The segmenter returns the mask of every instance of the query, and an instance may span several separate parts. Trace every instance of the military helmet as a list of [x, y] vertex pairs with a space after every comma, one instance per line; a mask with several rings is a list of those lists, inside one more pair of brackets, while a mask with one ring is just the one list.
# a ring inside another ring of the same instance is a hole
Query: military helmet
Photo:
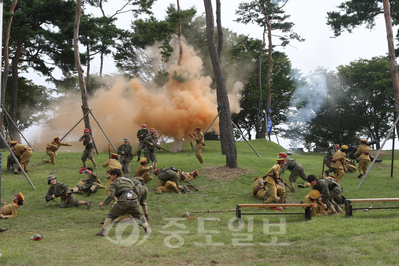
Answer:
[[48, 184], [50, 184], [50, 181], [54, 179], [56, 179], [56, 177], [52, 175], [50, 175], [49, 177], [48, 175], [47, 181], [48, 179]]

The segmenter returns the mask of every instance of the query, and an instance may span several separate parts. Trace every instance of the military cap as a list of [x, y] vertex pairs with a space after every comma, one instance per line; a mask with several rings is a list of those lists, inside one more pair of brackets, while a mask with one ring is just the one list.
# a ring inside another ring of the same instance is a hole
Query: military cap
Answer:
[[367, 143], [367, 140], [365, 139], [360, 139], [360, 142], [363, 143]]
[[153, 134], [157, 134], [157, 132], [158, 131], [154, 130], [150, 133]]
[[320, 196], [320, 192], [317, 190], [313, 190], [309, 192], [309, 197], [314, 200], [318, 199]]
[[31, 240], [38, 241], [44, 238], [43, 235], [39, 234], [34, 234], [34, 236], [30, 238], [33, 239]]
[[159, 170], [159, 168], [156, 168], [153, 173], [155, 174], [153, 175], [157, 175]]
[[116, 153], [111, 153], [111, 157], [117, 158], [120, 156]]
[[58, 135], [57, 137], [54, 138], [54, 140], [59, 140], [60, 139]]
[[152, 132], [156, 130], [154, 128], [150, 128], [149, 131]]
[[286, 159], [284, 158], [278, 158], [277, 161], [279, 163], [284, 162], [285, 164]]
[[147, 158], [143, 157], [145, 158], [140, 159], [139, 163], [140, 162], [142, 164], [148, 163], [147, 162]]
[[15, 141], [10, 141], [10, 144], [13, 146], [17, 144], [19, 142]]
[[24, 195], [20, 192], [16, 195], [15, 195], [19, 200], [23, 202], [24, 200], [25, 202], [25, 198]]
[[199, 171], [195, 170], [193, 172], [193, 177], [194, 177], [198, 176], [198, 172]]
[[86, 168], [82, 167], [81, 168], [79, 172], [80, 174], [81, 172], [81, 174], [86, 172]]
[[197, 131], [201, 131], [201, 128], [200, 127], [196, 127], [195, 130]]
[[279, 155], [279, 157], [286, 158], [287, 156], [288, 155], [284, 152], [280, 152]]
[[347, 150], [348, 148], [348, 146], [346, 145], [342, 145], [341, 148], [343, 150]]
[[125, 143], [126, 141], [129, 142], [130, 142], [130, 139], [126, 137], [127, 138], [124, 138]]
[[54, 179], [56, 179], [56, 177], [52, 175], [50, 175], [49, 177], [48, 175], [47, 181], [48, 179], [48, 184], [50, 184], [50, 181]]
[[84, 132], [90, 132], [90, 130], [88, 129], [84, 129]]
[[142, 128], [147, 128], [147, 125], [146, 124], [142, 124]]
[[339, 144], [335, 144], [335, 147], [339, 148]]

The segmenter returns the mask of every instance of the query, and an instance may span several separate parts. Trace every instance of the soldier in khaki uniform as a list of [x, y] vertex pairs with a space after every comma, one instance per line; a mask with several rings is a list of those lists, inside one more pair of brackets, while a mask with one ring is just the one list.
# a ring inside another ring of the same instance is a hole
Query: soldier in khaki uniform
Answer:
[[110, 193], [104, 202], [100, 202], [98, 206], [101, 207], [104, 205], [108, 205], [116, 196], [118, 199], [117, 203], [112, 207], [110, 211], [107, 215], [103, 225], [103, 229], [95, 235], [100, 236], [104, 236], [109, 225], [111, 224], [112, 220], [124, 215], [127, 214], [131, 215], [137, 222], [140, 225], [144, 228], [146, 234], [151, 234], [150, 228], [144, 213], [140, 210], [138, 196], [134, 191], [134, 186], [133, 182], [129, 179], [125, 177], [121, 177], [121, 171], [118, 169], [114, 169], [110, 171], [110, 178], [113, 182], [111, 184]]
[[267, 190], [265, 189], [265, 185], [263, 179], [260, 177], [258, 177], [254, 179], [253, 187], [252, 191], [253, 197], [255, 197], [262, 200], [263, 202], [267, 200], [269, 197], [269, 195], [267, 195]]
[[278, 158], [277, 160], [277, 164], [276, 164], [271, 168], [269, 170], [264, 177], [264, 182], [269, 189], [270, 195], [270, 197], [263, 203], [267, 204], [272, 202], [276, 200], [276, 203], [280, 203], [281, 200], [284, 204], [285, 194], [285, 188], [278, 184], [278, 179], [280, 178], [279, 173], [281, 168], [285, 163], [285, 158]]
[[47, 193], [45, 197], [46, 202], [48, 202], [59, 197], [61, 197], [61, 201], [60, 208], [64, 208], [73, 206], [77, 207], [80, 205], [85, 205], [87, 206], [87, 210], [89, 210], [91, 206], [91, 201], [78, 201], [75, 195], [74, 194], [70, 194], [72, 191], [69, 187], [62, 183], [56, 181], [56, 177], [52, 175], [50, 175], [47, 179], [50, 186]]
[[103, 167], [109, 167], [107, 173], [107, 177], [106, 194], [109, 195], [110, 193], [110, 186], [112, 182], [111, 178], [110, 177], [110, 171], [114, 169], [119, 169], [122, 173], [122, 166], [118, 160], [119, 155], [115, 153], [111, 153], [111, 155], [110, 159], [106, 161], [103, 165]]
[[346, 145], [342, 145], [340, 150], [334, 153], [331, 160], [331, 167], [335, 168], [335, 170], [337, 177], [338, 182], [341, 180], [344, 175], [344, 174], [346, 171], [346, 165], [347, 161], [346, 157], [346, 153], [345, 153], [348, 148], [348, 146]]
[[199, 127], [198, 126], [195, 130], [196, 134], [193, 135], [193, 138], [196, 142], [196, 156], [200, 163], [201, 164], [205, 163], [204, 162], [203, 158], [201, 154], [202, 150], [205, 145], [204, 140], [204, 136]]
[[146, 183], [152, 180], [153, 178], [153, 177], [149, 175], [149, 170], [150, 172], [153, 167], [153, 165], [149, 166], [146, 166], [148, 161], [147, 162], [147, 158], [143, 157], [145, 158], [140, 159], [140, 164], [137, 168], [135, 173], [135, 177], [139, 177], [142, 178], [144, 183]]
[[326, 156], [323, 159], [324, 163], [328, 168], [328, 169], [324, 171], [325, 176], [329, 176], [330, 172], [335, 172], [335, 170], [332, 166], [331, 168], [331, 161], [332, 157], [339, 149], [339, 144], [334, 144], [333, 148], [329, 149]]
[[319, 191], [317, 190], [312, 190], [306, 195], [304, 201], [302, 203], [314, 205], [311, 207], [312, 211], [312, 216], [328, 215], [328, 211], [327, 213], [325, 210], [327, 207], [327, 205], [323, 203], [320, 199], [321, 195]]
[[139, 129], [137, 133], [137, 137], [139, 141], [139, 144], [137, 150], [137, 154], [138, 158], [137, 161], [140, 161], [141, 152], [142, 150], [145, 146], [144, 141], [146, 137], [150, 135], [150, 131], [147, 129], [147, 125], [145, 124], [143, 124], [141, 128], [142, 129]]
[[181, 171], [182, 173], [182, 175], [179, 175], [179, 179], [180, 181], [184, 181], [187, 182], [186, 178], [183, 177], [186, 176], [189, 180], [193, 180], [194, 178], [198, 176], [198, 171], [196, 170], [194, 170], [189, 173], [187, 172]]
[[355, 157], [359, 157], [359, 161], [358, 168], [360, 175], [359, 174], [358, 178], [361, 178], [367, 171], [368, 166], [371, 160], [370, 159], [370, 148], [367, 144], [367, 140], [365, 139], [360, 139], [361, 143], [356, 152], [354, 155]]
[[126, 176], [128, 176], [130, 172], [131, 164], [131, 160], [133, 159], [134, 153], [134, 149], [132, 145], [130, 143], [130, 139], [128, 138], [124, 138], [124, 144], [120, 145], [117, 150], [117, 153], [120, 155], [119, 160], [122, 166], [123, 172]]
[[289, 170], [291, 173], [289, 177], [289, 181], [291, 186], [291, 192], [295, 193], [295, 188], [294, 190], [295, 182], [300, 176], [304, 181], [307, 181], [307, 175], [305, 174], [303, 166], [297, 162], [296, 161], [296, 160], [289, 157], [287, 155], [284, 151], [278, 154], [280, 158], [284, 158], [286, 159], [286, 163], [280, 170], [278, 175], [282, 175], [285, 171], [285, 170]]
[[179, 194], [181, 194], [181, 192], [185, 193], [184, 188], [179, 184], [180, 179], [179, 174], [177, 169], [173, 167], [168, 167], [170, 168], [165, 168], [155, 169], [154, 171], [154, 175], [159, 177], [158, 178], [158, 186], [156, 192], [158, 194], [162, 194], [162, 192], [169, 192], [174, 191], [178, 193]]
[[321, 195], [322, 199], [322, 203], [326, 204], [326, 207], [331, 210], [332, 214], [335, 215], [339, 213], [342, 213], [342, 209], [337, 205], [345, 203], [345, 199], [342, 194], [342, 189], [338, 183], [332, 178], [325, 178], [317, 179], [315, 175], [308, 175], [308, 181], [313, 188], [314, 189], [319, 191]]
[[[147, 136], [144, 140], [144, 144], [145, 146], [144, 151], [144, 155], [147, 159], [148, 162], [154, 162], [156, 158], [156, 152], [157, 148], [153, 144], [157, 145], [158, 137], [157, 131], [153, 131], [150, 136]], [[156, 169], [156, 162], [154, 166]]]
[[[20, 192], [13, 198], [13, 203], [7, 204], [5, 200], [3, 200], [3, 203], [4, 205], [0, 210], [1, 211], [0, 218], [5, 219], [16, 217], [18, 212], [19, 206], [23, 205], [23, 203], [25, 200], [25, 199], [24, 195]], [[4, 230], [3, 231], [9, 230], [8, 229], [8, 228]], [[1, 229], [0, 232], [2, 232]]]
[[51, 142], [47, 144], [46, 150], [46, 154], [50, 157], [50, 160], [43, 160], [44, 162], [51, 163], [54, 165], [55, 165], [55, 155], [57, 155], [57, 150], [58, 150], [60, 146], [73, 146], [72, 144], [66, 143], [62, 143], [60, 140], [59, 136], [57, 136]]
[[95, 150], [92, 136], [90, 135], [90, 131], [89, 129], [85, 129], [84, 131], [84, 135], [79, 139], [80, 142], [83, 141], [83, 146], [85, 146], [85, 151], [84, 149], [82, 157], [81, 159], [83, 163], [83, 167], [86, 168], [86, 161], [88, 157], [93, 163], [95, 169], [97, 166], [93, 156]]
[[77, 185], [73, 189], [74, 192], [87, 192], [87, 196], [89, 196], [93, 193], [97, 192], [99, 190], [99, 186], [100, 182], [98, 178], [96, 173], [93, 172], [93, 168], [90, 167], [84, 168], [79, 172], [88, 176], [88, 178], [84, 180]]
[[29, 160], [33, 153], [32, 149], [31, 148], [27, 146], [22, 144], [18, 144], [17, 141], [11, 141], [10, 143], [14, 150], [15, 155], [18, 159], [21, 165], [25, 172], [28, 172], [28, 166]]

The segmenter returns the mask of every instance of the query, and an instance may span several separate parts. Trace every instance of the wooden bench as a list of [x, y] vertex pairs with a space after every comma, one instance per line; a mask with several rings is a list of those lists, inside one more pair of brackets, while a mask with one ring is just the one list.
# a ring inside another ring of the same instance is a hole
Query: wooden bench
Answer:
[[[399, 201], [399, 198], [372, 198], [368, 199], [346, 199], [345, 203], [345, 207], [346, 217], [351, 217], [352, 215], [352, 211], [355, 210], [361, 210], [366, 209], [368, 208], [353, 208], [351, 203], [356, 202], [386, 202]], [[371, 208], [374, 209], [399, 209], [399, 207], [378, 207], [376, 208]], [[369, 210], [371, 210], [371, 209], [367, 209]]]
[[243, 215], [296, 215], [301, 214], [302, 216], [302, 213], [289, 213], [285, 212], [273, 213], [264, 213], [266, 212], [258, 213], [242, 213], [240, 208], [255, 207], [265, 208], [276, 207], [298, 207], [305, 208], [305, 219], [307, 220], [311, 220], [311, 207], [314, 205], [308, 204], [237, 204], [236, 209], [236, 217], [239, 222], [242, 222], [241, 217]]

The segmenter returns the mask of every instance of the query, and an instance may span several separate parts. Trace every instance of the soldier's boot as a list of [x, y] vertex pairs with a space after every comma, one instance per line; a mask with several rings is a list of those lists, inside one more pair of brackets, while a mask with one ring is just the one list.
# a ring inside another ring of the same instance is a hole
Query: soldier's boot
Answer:
[[142, 224], [143, 229], [144, 227], [145, 234], [150, 235], [152, 232], [149, 226], [148, 222], [146, 222]]
[[338, 214], [342, 214], [343, 213], [342, 209], [338, 206], [336, 209], [336, 210]]
[[162, 190], [158, 189], [156, 190], [156, 194], [162, 194], [163, 193]]
[[295, 186], [295, 184], [291, 182], [290, 185], [291, 183], [291, 192], [294, 193], [295, 193], [294, 184]]
[[361, 174], [357, 177], [360, 178], [363, 176], [363, 173], [359, 173]]
[[95, 169], [98, 168], [96, 164], [94, 157], [92, 160], [91, 158], [91, 160], [93, 164]]
[[101, 231], [95, 234], [95, 236], [103, 236], [101, 237], [105, 236], [106, 231], [108, 226], [111, 224], [112, 220], [111, 218], [106, 218], [104, 222], [103, 227]]
[[337, 215], [338, 214], [334, 206], [330, 206], [329, 210], [330, 209], [332, 213], [332, 215]]
[[296, 187], [301, 188], [306, 188], [305, 184], [300, 184]]
[[140, 161], [140, 155], [138, 155], [138, 157], [137, 161]]
[[0, 228], [0, 232], [3, 232], [8, 230], [10, 228]]
[[91, 205], [91, 201], [86, 201], [85, 204], [87, 206], [87, 210], [90, 210]]
[[86, 161], [82, 161], [83, 165], [83, 168], [86, 168]]
[[145, 216], [147, 221], [149, 220], [148, 211], [147, 205], [143, 205], [145, 206], [142, 206], [143, 212]]

